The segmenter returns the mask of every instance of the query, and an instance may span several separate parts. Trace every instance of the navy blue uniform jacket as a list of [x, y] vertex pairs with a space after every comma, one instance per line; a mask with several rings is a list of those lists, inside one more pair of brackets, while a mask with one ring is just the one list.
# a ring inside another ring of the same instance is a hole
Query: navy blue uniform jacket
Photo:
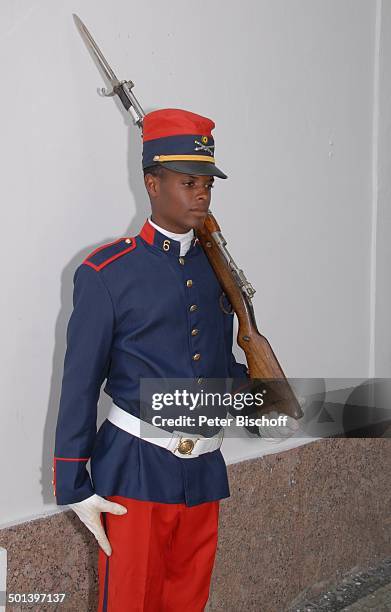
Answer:
[[[165, 236], [146, 221], [139, 235], [133, 238], [122, 238], [94, 250], [75, 270], [74, 279], [73, 310], [67, 327], [67, 341], [54, 452], [54, 492], [58, 504], [68, 504], [80, 501], [95, 493], [102, 496], [119, 495], [135, 499], [169, 503], [185, 503], [189, 506], [228, 497], [230, 493], [225, 462], [219, 449], [191, 459], [183, 459], [160, 447], [127, 433], [106, 419], [97, 433], [97, 405], [102, 384], [106, 381], [104, 390], [120, 408], [138, 416], [139, 382], [141, 378], [192, 378], [202, 383], [202, 378], [247, 378], [247, 367], [236, 362], [232, 352], [233, 330], [233, 315], [224, 313], [219, 302], [222, 289], [198, 240], [194, 238], [186, 255], [180, 258], [180, 243]], [[91, 478], [85, 466], [90, 459]]]

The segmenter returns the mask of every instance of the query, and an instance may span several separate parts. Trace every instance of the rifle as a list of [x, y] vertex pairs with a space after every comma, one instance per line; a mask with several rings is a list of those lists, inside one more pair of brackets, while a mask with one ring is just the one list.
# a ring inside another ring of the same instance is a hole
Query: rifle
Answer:
[[[303, 415], [300, 406], [268, 341], [257, 329], [254, 311], [251, 301], [255, 291], [251, 284], [247, 280], [243, 272], [237, 266], [226, 248], [226, 243], [219, 226], [213, 214], [209, 212], [202, 228], [196, 230], [196, 234], [203, 249], [220, 283], [238, 318], [238, 328], [237, 343], [244, 351], [247, 361], [249, 377], [270, 384], [268, 391], [273, 403], [263, 411], [269, 411], [271, 407], [292, 417], [299, 420]], [[99, 66], [110, 83], [113, 90], [107, 92], [106, 88], [100, 88], [100, 94], [105, 97], [118, 96], [127, 112], [131, 115], [134, 124], [142, 130], [145, 113], [132, 91], [134, 84], [131, 80], [119, 80], [108, 63], [103, 54], [85, 25], [77, 15], [73, 14], [74, 21], [87, 47], [93, 54], [98, 61]]]

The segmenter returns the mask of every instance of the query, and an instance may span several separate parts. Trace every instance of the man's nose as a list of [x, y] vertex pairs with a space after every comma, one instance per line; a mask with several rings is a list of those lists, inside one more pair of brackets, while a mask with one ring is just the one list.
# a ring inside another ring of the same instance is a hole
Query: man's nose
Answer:
[[206, 186], [204, 187], [200, 187], [197, 193], [197, 199], [200, 200], [208, 200], [208, 199], [210, 195], [210, 191], [208, 187]]

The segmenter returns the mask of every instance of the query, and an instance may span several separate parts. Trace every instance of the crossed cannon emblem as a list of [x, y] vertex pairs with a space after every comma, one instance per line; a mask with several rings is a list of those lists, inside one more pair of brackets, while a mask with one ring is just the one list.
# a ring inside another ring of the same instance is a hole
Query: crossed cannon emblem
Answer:
[[196, 151], [203, 150], [207, 151], [213, 158], [214, 153], [213, 148], [214, 150], [214, 145], [207, 145], [197, 140], [194, 140], [195, 144], [198, 145], [194, 150]]

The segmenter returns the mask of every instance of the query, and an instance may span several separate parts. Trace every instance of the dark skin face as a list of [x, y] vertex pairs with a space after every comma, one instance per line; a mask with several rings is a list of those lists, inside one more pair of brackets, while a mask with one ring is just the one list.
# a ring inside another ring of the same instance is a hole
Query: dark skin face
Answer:
[[144, 181], [150, 198], [152, 211], [152, 220], [163, 228], [176, 233], [186, 233], [192, 228], [196, 229], [202, 226], [206, 217], [211, 198], [211, 189], [213, 188], [214, 176], [193, 175], [181, 173], [164, 168], [163, 177], [156, 177], [150, 174], [145, 174]]

